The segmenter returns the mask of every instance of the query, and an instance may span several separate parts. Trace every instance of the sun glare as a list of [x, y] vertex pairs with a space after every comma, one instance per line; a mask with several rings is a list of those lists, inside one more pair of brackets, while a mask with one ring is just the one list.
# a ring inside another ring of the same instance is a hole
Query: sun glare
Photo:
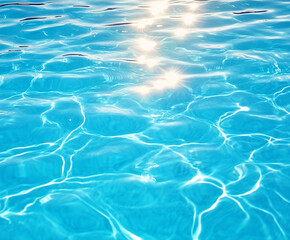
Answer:
[[149, 26], [152, 26], [153, 23], [153, 19], [142, 19], [138, 21], [137, 22], [137, 28], [142, 29], [144, 29]]
[[194, 14], [188, 13], [183, 16], [183, 21], [185, 25], [190, 25], [194, 22], [195, 18]]
[[174, 33], [175, 36], [179, 38], [183, 38], [188, 34], [188, 30], [183, 28], [177, 28], [179, 29], [175, 29], [173, 33]]
[[180, 73], [174, 70], [172, 70], [167, 72], [163, 75], [154, 80], [142, 85], [134, 87], [131, 90], [139, 95], [144, 96], [146, 96], [152, 93], [157, 92], [164, 91], [164, 90], [176, 88], [182, 83], [183, 77]]
[[150, 68], [152, 68], [158, 65], [160, 61], [158, 58], [147, 58], [149, 57], [142, 55], [144, 56], [140, 56], [137, 60], [137, 61], [139, 64], [143, 64]]
[[149, 8], [151, 12], [154, 16], [156, 16], [160, 15], [164, 13], [168, 7], [168, 1], [155, 1], [151, 3]]
[[[155, 50], [161, 46], [164, 43], [155, 41], [155, 38], [152, 38], [145, 36], [137, 39], [135, 44], [140, 51], [139, 52], [136, 59], [136, 63], [144, 66], [144, 70], [149, 71], [154, 68], [154, 72], [160, 70], [164, 72], [159, 75], [134, 87], [129, 88], [130, 91], [141, 96], [146, 96], [168, 90], [177, 88], [182, 84], [184, 77], [179, 71], [171, 70], [164, 71], [163, 67], [160, 63], [163, 58], [157, 56]], [[140, 19], [135, 22], [134, 27], [141, 30], [141, 32], [145, 32], [145, 28], [149, 27], [155, 35], [162, 31], [156, 29], [166, 26], [164, 20], [165, 18], [169, 19], [170, 25], [172, 19], [176, 19], [180, 26], [170, 27], [166, 33], [168, 33], [174, 38], [182, 39], [192, 32], [191, 27], [190, 27], [196, 20], [197, 15], [193, 12], [199, 5], [189, 0], [184, 0], [187, 5], [186, 11], [182, 13], [181, 17], [175, 17], [166, 12], [169, 7], [169, 0], [151, 0], [151, 2], [147, 5], [150, 12], [153, 16], [148, 16]], [[162, 19], [162, 23], [158, 21]], [[159, 49], [158, 53], [160, 53], [161, 49]], [[146, 31], [148, 36], [148, 31]]]
[[148, 39], [142, 38], [138, 40], [139, 46], [140, 49], [144, 51], [149, 52], [153, 50], [154, 50], [154, 49], [156, 46], [157, 45], [156, 42], [153, 41]]
[[196, 3], [192, 3], [190, 6], [190, 10], [196, 10], [198, 8], [198, 4]]
[[178, 86], [178, 84], [180, 84], [182, 80], [182, 75], [176, 71], [174, 70], [172, 70], [168, 72], [164, 75], [164, 77], [167, 83], [167, 87], [170, 88], [174, 88]]
[[149, 94], [150, 92], [150, 87], [144, 85], [140, 85], [140, 86], [133, 87], [131, 90], [135, 93], [139, 94], [137, 95], [145, 96]]

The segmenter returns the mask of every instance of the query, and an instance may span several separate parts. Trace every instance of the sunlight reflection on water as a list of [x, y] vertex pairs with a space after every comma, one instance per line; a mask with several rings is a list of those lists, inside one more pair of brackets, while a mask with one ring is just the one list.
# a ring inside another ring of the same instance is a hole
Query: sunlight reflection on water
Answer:
[[[148, 32], [150, 36], [151, 29], [154, 24], [157, 27], [162, 27], [166, 28], [166, 25], [160, 25], [158, 21], [160, 17], [163, 18], [170, 18], [170, 15], [166, 15], [166, 11], [169, 7], [168, 1], [158, 1], [152, 2], [149, 5], [150, 12], [154, 15], [155, 18], [143, 18], [139, 20], [136, 20], [137, 26], [138, 29], [142, 29], [144, 35], [146, 35], [146, 38], [139, 38], [138, 43], [139, 49], [143, 51], [152, 54], [142, 55], [137, 58], [137, 63], [142, 64], [146, 66], [151, 69], [159, 65], [161, 57], [154, 54], [155, 50], [159, 47], [157, 42], [153, 40], [148, 38]], [[155, 80], [151, 80], [144, 84], [131, 88], [132, 91], [141, 95], [145, 96], [155, 92], [161, 92], [167, 89], [173, 89], [179, 87], [181, 82], [182, 76], [179, 70], [167, 70], [159, 68], [163, 75]], [[175, 19], [178, 21], [181, 18], [183, 22], [183, 24], [189, 27], [196, 21], [197, 17], [194, 13], [199, 7], [197, 3], [192, 3], [187, 5], [187, 7], [182, 16]], [[172, 35], [178, 39], [184, 39], [189, 33], [189, 29], [182, 27], [177, 27], [172, 30]]]
[[147, 1], [126, 0], [110, 1], [83, 0], [81, 5], [72, 5], [71, 1], [4, 1], [0, 5], [0, 179], [0, 239], [32, 240], [40, 238], [58, 240], [121, 240], [125, 239], [216, 240], [288, 240], [289, 233], [290, 190], [288, 185], [290, 146], [290, 123], [289, 32], [289, 5], [286, 0], [276, 1], [245, 0], [195, 1], [191, 0]]

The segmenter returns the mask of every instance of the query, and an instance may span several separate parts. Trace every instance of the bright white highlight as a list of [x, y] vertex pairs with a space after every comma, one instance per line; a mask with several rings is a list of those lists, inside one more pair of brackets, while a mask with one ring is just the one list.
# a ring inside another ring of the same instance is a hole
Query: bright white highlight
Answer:
[[153, 41], [148, 39], [147, 39], [142, 38], [138, 40], [139, 48], [144, 51], [149, 52], [153, 50], [156, 46], [157, 45], [156, 42]]
[[134, 87], [131, 89], [131, 90], [139, 95], [144, 96], [148, 95], [150, 92], [150, 87], [142, 85]]
[[188, 34], [188, 30], [187, 29], [179, 28], [180, 29], [175, 29], [174, 31], [174, 35], [179, 38], [183, 38]]
[[153, 15], [157, 16], [163, 14], [168, 7], [168, 1], [155, 1], [150, 4], [150, 10]]
[[153, 22], [153, 20], [151, 19], [142, 19], [138, 21], [137, 24], [137, 28], [142, 29], [143, 29], [149, 26], [152, 26]]
[[159, 59], [155, 58], [149, 58], [146, 56], [140, 56], [137, 60], [139, 64], [143, 64], [150, 68], [152, 68], [158, 65], [160, 61]]
[[183, 77], [181, 74], [174, 70], [172, 70], [165, 73], [165, 74], [153, 81], [148, 82], [148, 84], [146, 84], [134, 87], [131, 90], [136, 93], [140, 95], [145, 96], [155, 92], [164, 91], [164, 90], [176, 88], [182, 83]]
[[194, 3], [193, 2], [190, 6], [190, 10], [196, 10], [198, 8], [198, 4]]
[[190, 25], [194, 22], [195, 18], [195, 15], [190, 13], [188, 13], [183, 16], [183, 21], [185, 25]]
[[165, 82], [164, 88], [175, 88], [180, 84], [182, 80], [182, 76], [177, 71], [173, 70], [168, 72], [164, 75], [164, 84]]

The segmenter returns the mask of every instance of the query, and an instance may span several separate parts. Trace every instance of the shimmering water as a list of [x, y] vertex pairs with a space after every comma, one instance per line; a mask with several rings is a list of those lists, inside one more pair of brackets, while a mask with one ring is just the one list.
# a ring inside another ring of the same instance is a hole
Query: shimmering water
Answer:
[[73, 1], [68, 0], [43, 2], [36, 0], [18, 2], [2, 0], [0, 4], [0, 240], [82, 240], [128, 239], [137, 240], [236, 240], [271, 240], [290, 239], [290, 66], [290, 4], [289, 0], [159, 1], [122, 0], [110, 1], [91, 0]]

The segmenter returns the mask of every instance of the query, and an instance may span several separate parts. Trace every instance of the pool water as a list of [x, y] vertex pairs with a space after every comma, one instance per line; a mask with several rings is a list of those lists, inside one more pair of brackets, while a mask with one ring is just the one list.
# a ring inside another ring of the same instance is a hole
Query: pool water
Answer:
[[279, 240], [290, 239], [290, 43], [290, 0], [245, 0], [195, 1], [177, 0], [163, 1], [117, 0], [113, 1], [87, 0], [42, 2], [38, 0], [24, 1], [2, 0], [0, 4], [0, 240], [104, 240], [108, 239], [127, 240]]

